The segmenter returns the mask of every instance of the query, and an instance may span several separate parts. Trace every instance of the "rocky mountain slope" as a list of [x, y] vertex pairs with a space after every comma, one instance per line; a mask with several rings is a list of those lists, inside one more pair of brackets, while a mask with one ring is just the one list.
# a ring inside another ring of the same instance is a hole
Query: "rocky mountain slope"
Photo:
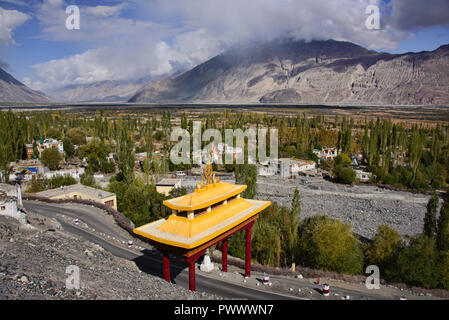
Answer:
[[371, 51], [351, 43], [331, 40], [310, 42], [290, 40], [276, 40], [263, 45], [232, 49], [180, 75], [149, 84], [137, 92], [130, 102], [170, 103], [175, 102], [203, 103], [324, 103], [379, 104], [403, 104], [418, 105], [422, 104], [445, 105], [449, 104], [449, 44], [431, 52], [411, 53], [399, 55]]
[[[8, 217], [0, 216], [0, 300], [25, 299], [78, 299], [82, 300], [103, 299], [113, 300], [134, 299], [156, 300], [193, 299], [215, 299], [219, 298], [208, 294], [191, 292], [181, 287], [166, 282], [162, 279], [140, 271], [134, 262], [116, 257], [99, 246], [66, 233], [57, 221], [34, 213], [28, 213], [27, 217], [33, 227], [20, 224], [17, 220]], [[71, 265], [77, 265], [80, 270], [80, 290], [66, 289], [66, 268]]]
[[46, 103], [52, 101], [49, 97], [42, 92], [33, 90], [29, 88], [22, 83], [17, 80], [7, 72], [0, 68], [0, 102], [25, 103]]
[[127, 101], [141, 88], [147, 83], [143, 80], [133, 82], [107, 81], [96, 82], [92, 84], [70, 86], [48, 92], [55, 101], [64, 102], [114, 102]]

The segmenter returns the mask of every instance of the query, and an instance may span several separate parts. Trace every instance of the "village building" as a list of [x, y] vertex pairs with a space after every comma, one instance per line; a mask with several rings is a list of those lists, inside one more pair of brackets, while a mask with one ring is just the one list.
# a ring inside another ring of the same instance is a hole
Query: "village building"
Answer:
[[260, 212], [269, 206], [272, 202], [244, 199], [239, 195], [248, 187], [244, 185], [236, 185], [218, 180], [212, 170], [212, 166], [210, 163], [204, 167], [204, 175], [193, 193], [180, 197], [164, 201], [164, 205], [172, 209], [172, 215], [166, 219], [162, 219], [134, 229], [135, 233], [147, 239], [152, 245], [156, 246], [163, 255], [163, 269], [164, 279], [170, 283], [170, 272], [169, 257], [171, 253], [179, 255], [189, 264], [189, 289], [195, 292], [195, 262], [206, 253], [207, 249], [217, 244], [221, 244], [222, 254], [222, 271], [227, 273], [227, 247], [229, 237], [241, 230], [246, 230], [245, 276], [250, 278], [251, 254], [251, 233], [252, 227]]
[[177, 188], [181, 188], [181, 179], [162, 179], [162, 180], [158, 182], [155, 184], [157, 192], [165, 195], [168, 196], [172, 190]]
[[313, 150], [313, 153], [322, 161], [332, 160], [336, 158], [338, 155], [338, 150], [335, 148], [324, 148], [321, 150], [316, 150], [318, 149]]
[[370, 181], [372, 177], [372, 173], [363, 171], [364, 170], [356, 170], [356, 179], [360, 181], [361, 182], [368, 182]]
[[41, 174], [42, 176], [49, 168], [44, 167], [42, 163], [38, 160], [19, 160], [21, 161], [11, 162], [10, 165], [9, 181], [13, 182], [20, 181], [32, 181], [33, 176]]
[[85, 173], [85, 168], [81, 167], [76, 167], [74, 168], [68, 168], [55, 171], [48, 171], [44, 173], [44, 177], [48, 179], [50, 179], [59, 176], [69, 176], [73, 178], [78, 181], [80, 181], [80, 176]]
[[34, 151], [33, 144], [25, 144], [25, 150], [27, 157], [28, 160], [31, 160], [33, 157]]
[[64, 151], [63, 142], [55, 139], [49, 138], [51, 139], [44, 139], [42, 143], [40, 142], [37, 143], [37, 147], [39, 155], [40, 158], [41, 156], [43, 151], [50, 148], [56, 148], [61, 154], [65, 152]]
[[0, 215], [7, 216], [17, 219], [24, 219], [24, 213], [20, 210], [22, 206], [21, 188], [20, 184], [15, 186], [6, 184], [0, 184]]
[[258, 175], [264, 177], [273, 176], [279, 173], [278, 165], [268, 165], [256, 164]]
[[194, 167], [196, 168], [192, 168], [190, 171], [191, 174], [194, 175], [199, 175], [203, 174], [203, 168]]
[[316, 164], [314, 161], [302, 160], [291, 158], [281, 158], [280, 160], [279, 158], [281, 178], [288, 178], [292, 176], [293, 175], [304, 174], [309, 173], [316, 169]]
[[102, 203], [117, 210], [117, 201], [116, 194], [108, 192], [103, 190], [90, 187], [79, 184], [74, 185], [66, 186], [59, 188], [43, 191], [35, 194], [38, 196], [47, 198], [55, 200], [60, 199], [78, 199], [91, 200], [100, 203]]

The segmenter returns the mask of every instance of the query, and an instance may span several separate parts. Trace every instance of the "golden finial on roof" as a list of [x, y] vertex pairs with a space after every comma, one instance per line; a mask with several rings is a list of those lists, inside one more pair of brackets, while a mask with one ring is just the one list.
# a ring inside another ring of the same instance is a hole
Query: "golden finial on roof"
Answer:
[[[203, 170], [203, 174], [201, 176], [201, 182], [197, 185], [197, 189], [201, 189], [208, 185], [218, 183], [220, 180], [217, 178], [215, 178], [215, 174], [213, 171], [212, 163], [209, 161], [206, 165]], [[213, 145], [211, 149], [211, 158], [215, 148], [215, 145]]]
[[202, 189], [208, 185], [219, 182], [219, 180], [215, 178], [215, 174], [213, 171], [212, 165], [213, 164], [209, 163], [204, 167], [203, 172], [203, 173], [201, 176], [201, 182], [196, 185], [197, 189]]
[[212, 183], [213, 168], [211, 163], [208, 163], [204, 168], [204, 177], [206, 181], [206, 185], [208, 185]]

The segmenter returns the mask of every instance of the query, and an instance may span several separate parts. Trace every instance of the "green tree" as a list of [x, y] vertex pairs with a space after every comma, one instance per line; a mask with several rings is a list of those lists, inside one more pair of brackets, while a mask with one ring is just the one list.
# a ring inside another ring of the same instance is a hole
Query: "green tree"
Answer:
[[418, 125], [414, 125], [412, 129], [411, 136], [409, 142], [408, 154], [410, 167], [413, 169], [413, 177], [411, 183], [412, 188], [414, 185], [423, 152], [424, 147], [425, 143], [425, 137], [422, 131], [418, 129]]
[[449, 198], [446, 194], [446, 198], [441, 209], [440, 210], [440, 214], [438, 222], [437, 239], [437, 246], [440, 251], [445, 251], [449, 250]]
[[74, 145], [81, 145], [86, 144], [86, 135], [84, 131], [80, 128], [73, 128], [68, 130], [66, 136], [70, 138], [70, 139]]
[[46, 181], [47, 189], [51, 189], [58, 188], [62, 186], [67, 186], [77, 184], [77, 180], [68, 174], [64, 174], [66, 175], [56, 175]]
[[352, 165], [352, 161], [349, 155], [342, 153], [344, 154], [340, 154], [335, 158], [334, 163], [336, 165], [341, 165], [344, 167], [349, 167]]
[[410, 244], [400, 249], [393, 263], [386, 273], [387, 275], [387, 279], [405, 283], [410, 285], [428, 288], [433, 288], [437, 286], [439, 281], [435, 274], [435, 265], [438, 255], [435, 244], [435, 240], [424, 235], [419, 235], [411, 239]]
[[48, 148], [42, 151], [41, 156], [41, 162], [51, 170], [57, 170], [62, 159], [61, 155], [56, 147], [51, 147], [53, 148]]
[[301, 225], [298, 246], [297, 261], [304, 266], [318, 269], [343, 273], [356, 274], [362, 272], [363, 262], [363, 251], [357, 240], [353, 235], [349, 224], [344, 224], [338, 220], [334, 220], [326, 216], [313, 216], [305, 219]]
[[424, 234], [429, 237], [433, 239], [436, 235], [437, 227], [437, 212], [439, 204], [439, 199], [438, 195], [434, 191], [433, 195], [429, 201], [427, 205], [427, 211], [424, 220]]
[[241, 259], [245, 259], [245, 231], [239, 231], [231, 236], [229, 239], [228, 244], [228, 251], [231, 256], [237, 257]]
[[90, 143], [79, 148], [78, 155], [80, 159], [86, 158], [88, 165], [88, 171], [92, 173], [99, 172], [110, 173], [115, 171], [115, 165], [113, 161], [109, 161], [107, 158], [111, 150], [110, 146], [106, 144], [99, 140], [94, 140], [90, 142]]
[[264, 223], [259, 219], [255, 224], [253, 230], [253, 236], [251, 250], [252, 257], [256, 259], [258, 263], [275, 267], [279, 266], [280, 262], [281, 246], [278, 229], [274, 226]]
[[343, 183], [347, 184], [351, 184], [355, 182], [356, 178], [356, 173], [353, 169], [349, 167], [345, 167], [341, 165], [338, 165], [334, 167], [334, 169], [333, 173], [336, 180]]
[[62, 141], [63, 142], [64, 150], [67, 156], [67, 158], [71, 158], [73, 157], [75, 153], [75, 149], [74, 146], [69, 137], [65, 136]]
[[99, 187], [96, 182], [94, 176], [91, 174], [85, 173], [80, 176], [80, 183], [86, 186], [92, 187], [95, 188], [99, 188]]
[[133, 170], [134, 169], [135, 157], [133, 151], [133, 143], [130, 135], [127, 129], [124, 126], [121, 131], [120, 140], [120, 149], [118, 157], [119, 159], [119, 166], [120, 172], [123, 177], [125, 181], [129, 182], [133, 181], [134, 177]]
[[288, 211], [289, 224], [289, 233], [290, 235], [288, 243], [289, 258], [288, 265], [295, 261], [295, 254], [297, 250], [298, 236], [300, 216], [301, 212], [301, 208], [300, 197], [298, 189], [296, 187], [294, 194], [291, 205], [291, 210]]
[[356, 178], [356, 172], [351, 168], [352, 163], [351, 158], [346, 154], [340, 154], [335, 158], [334, 163], [333, 172], [334, 178], [338, 181], [343, 183], [350, 184], [354, 182]]
[[438, 256], [435, 268], [435, 275], [439, 282], [437, 287], [447, 290], [449, 290], [449, 251], [440, 251], [438, 255]]
[[401, 246], [401, 236], [397, 231], [386, 225], [382, 225], [378, 227], [378, 230], [374, 238], [372, 243], [367, 246], [366, 255], [367, 263], [379, 266], [382, 274], [384, 274], [385, 270], [392, 262], [397, 252]]
[[235, 178], [237, 184], [242, 184], [247, 185], [247, 189], [242, 193], [243, 198], [253, 199], [257, 192], [257, 166], [250, 164], [235, 165]]

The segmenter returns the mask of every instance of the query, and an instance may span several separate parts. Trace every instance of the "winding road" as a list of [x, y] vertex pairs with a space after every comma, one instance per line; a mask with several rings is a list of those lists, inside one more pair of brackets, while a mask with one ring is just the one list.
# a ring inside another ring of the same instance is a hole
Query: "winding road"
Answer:
[[[61, 215], [64, 215], [74, 219], [78, 218], [97, 231], [106, 234], [119, 240], [127, 242], [130, 237], [126, 238], [115, 230], [102, 222], [99, 218], [92, 214], [87, 210], [79, 210], [75, 207], [72, 209], [50, 204], [33, 201], [24, 201], [24, 207], [29, 211], [57, 220], [65, 231], [74, 235], [101, 246], [106, 250], [118, 257], [124, 258], [135, 262], [139, 269], [145, 272], [162, 278], [162, 259], [158, 256], [153, 256], [143, 253], [138, 253], [123, 246], [120, 246], [118, 242], [111, 239], [106, 239], [90, 231], [84, 229], [63, 219]], [[310, 300], [305, 298], [293, 296], [262, 289], [253, 288], [221, 279], [218, 279], [211, 275], [196, 274], [196, 285], [197, 291], [211, 293], [225, 298], [236, 299], [263, 300]], [[188, 287], [188, 265], [179, 259], [171, 259], [171, 272], [172, 282], [187, 289]], [[303, 288], [317, 291], [317, 286], [309, 282], [291, 278], [271, 276], [272, 281], [281, 284], [285, 287], [291, 286]], [[382, 296], [338, 288], [338, 292], [341, 296], [348, 295], [353, 299], [386, 299]], [[316, 294], [316, 298], [322, 295]]]

